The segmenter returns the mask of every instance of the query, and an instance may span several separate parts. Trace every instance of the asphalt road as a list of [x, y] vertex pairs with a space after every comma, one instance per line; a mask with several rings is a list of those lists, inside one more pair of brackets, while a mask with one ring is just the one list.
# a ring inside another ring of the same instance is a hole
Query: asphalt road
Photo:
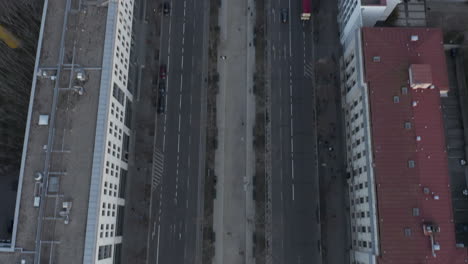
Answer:
[[166, 113], [158, 115], [155, 149], [157, 162], [155, 171], [159, 185], [152, 193], [150, 225], [152, 225], [149, 243], [149, 263], [171, 264], [176, 263], [195, 263], [200, 242], [199, 225], [200, 204], [198, 199], [201, 185], [200, 181], [203, 176], [200, 167], [204, 161], [201, 149], [204, 135], [204, 122], [200, 121], [202, 110], [204, 106], [202, 98], [204, 86], [203, 61], [204, 35], [207, 31], [204, 16], [207, 15], [206, 1], [187, 0], [177, 1], [170, 1], [171, 11], [169, 16], [165, 16], [162, 20], [161, 47], [160, 56], [161, 64], [167, 64], [166, 95]]
[[[272, 224], [273, 228], [272, 241], [273, 263], [321, 263], [319, 247], [320, 240], [319, 209], [319, 193], [316, 150], [316, 131], [314, 117], [313, 57], [312, 36], [312, 21], [304, 22], [300, 20], [301, 8], [301, 0], [270, 0], [268, 41], [270, 49], [271, 93], [271, 101], [272, 185]], [[287, 8], [289, 13], [288, 23], [282, 23], [280, 13], [282, 8]]]

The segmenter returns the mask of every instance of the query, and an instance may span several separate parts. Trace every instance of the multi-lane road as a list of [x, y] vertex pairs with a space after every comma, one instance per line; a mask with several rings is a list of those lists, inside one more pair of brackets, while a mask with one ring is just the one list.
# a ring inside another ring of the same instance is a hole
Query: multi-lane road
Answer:
[[[320, 249], [319, 192], [317, 166], [316, 134], [314, 105], [315, 104], [313, 80], [314, 76], [312, 32], [312, 21], [304, 22], [300, 20], [301, 8], [301, 0], [271, 0], [268, 17], [269, 29], [267, 36], [269, 45], [269, 61], [271, 92], [271, 120], [272, 198], [272, 243], [273, 263], [321, 263]], [[287, 8], [289, 13], [289, 23], [282, 23], [280, 13], [282, 8]]]
[[166, 109], [164, 114], [158, 114], [157, 123], [153, 172], [153, 186], [151, 202], [149, 249], [149, 263], [174, 264], [181, 263], [198, 263], [201, 243], [200, 220], [202, 203], [199, 198], [202, 191], [204, 144], [204, 115], [203, 102], [205, 85], [204, 62], [207, 56], [205, 51], [207, 28], [207, 1], [187, 0], [170, 0], [170, 14], [162, 18], [160, 60], [167, 68], [167, 76], [166, 81]]

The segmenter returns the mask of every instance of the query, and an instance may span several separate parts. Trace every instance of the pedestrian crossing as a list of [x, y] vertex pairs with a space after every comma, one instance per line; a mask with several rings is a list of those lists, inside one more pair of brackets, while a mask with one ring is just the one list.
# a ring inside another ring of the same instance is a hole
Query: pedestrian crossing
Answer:
[[153, 192], [158, 186], [159, 186], [163, 172], [164, 168], [164, 156], [162, 152], [158, 149], [156, 149], [153, 153], [152, 175], [152, 183], [151, 187]]
[[308, 63], [304, 65], [304, 76], [312, 78], [313, 76], [313, 68], [311, 63]]

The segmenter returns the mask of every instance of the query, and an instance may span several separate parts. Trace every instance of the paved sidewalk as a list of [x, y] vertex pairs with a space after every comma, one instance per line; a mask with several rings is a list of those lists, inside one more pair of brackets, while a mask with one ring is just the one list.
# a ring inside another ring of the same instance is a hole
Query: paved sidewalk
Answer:
[[254, 263], [253, 247], [254, 217], [254, 208], [252, 182], [254, 171], [253, 130], [255, 119], [255, 99], [252, 91], [254, 66], [253, 26], [255, 21], [253, 0], [234, 1], [222, 0], [219, 19], [221, 32], [219, 51], [218, 71], [220, 75], [220, 89], [217, 100], [218, 145], [215, 161], [215, 173], [219, 179], [216, 186], [217, 194], [214, 203], [214, 223], [213, 227], [216, 235], [215, 253], [214, 264], [225, 264]]

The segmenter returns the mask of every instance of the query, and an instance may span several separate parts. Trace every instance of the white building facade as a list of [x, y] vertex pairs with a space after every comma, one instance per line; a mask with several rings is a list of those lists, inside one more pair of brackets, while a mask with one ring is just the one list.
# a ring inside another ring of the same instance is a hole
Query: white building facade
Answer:
[[376, 263], [376, 257], [379, 253], [378, 236], [378, 228], [376, 202], [375, 182], [372, 164], [372, 154], [368, 90], [363, 80], [363, 66], [360, 34], [358, 31], [358, 37], [348, 44], [347, 48], [344, 52], [344, 59], [342, 63], [342, 107], [345, 114], [347, 171], [349, 176], [348, 183], [349, 193], [352, 249], [350, 253], [350, 257], [351, 263]]
[[85, 249], [83, 263], [120, 263], [120, 254], [121, 250], [123, 217], [125, 202], [125, 190], [128, 166], [128, 155], [131, 131], [131, 122], [133, 95], [129, 85], [130, 54], [132, 38], [132, 29], [134, 0], [111, 0], [108, 4], [103, 61], [100, 89], [98, 113], [91, 180], [86, 231]]
[[375, 179], [373, 170], [372, 149], [368, 90], [364, 79], [361, 28], [365, 26], [374, 26], [377, 21], [385, 20], [399, 2], [398, 0], [379, 1], [353, 0], [341, 0], [339, 4], [338, 20], [340, 31], [340, 40], [343, 46], [343, 56], [341, 62], [341, 74], [342, 108], [345, 115], [346, 139], [347, 172], [349, 176], [348, 183], [351, 229], [351, 237], [352, 248], [350, 252], [350, 263], [357, 264], [370, 264], [377, 263], [376, 259], [379, 254], [378, 224], [376, 202]]

